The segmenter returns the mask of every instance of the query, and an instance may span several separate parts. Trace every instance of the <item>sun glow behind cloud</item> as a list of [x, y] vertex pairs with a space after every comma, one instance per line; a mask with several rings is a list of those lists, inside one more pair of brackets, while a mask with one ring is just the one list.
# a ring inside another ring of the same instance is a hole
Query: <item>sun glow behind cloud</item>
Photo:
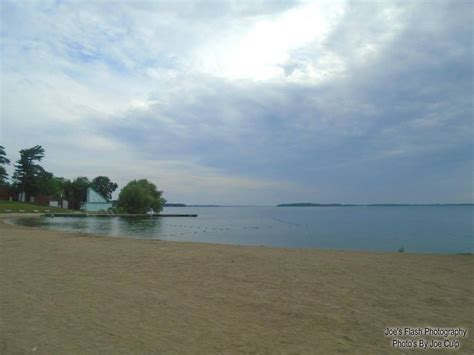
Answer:
[[[197, 57], [203, 71], [229, 79], [240, 79], [261, 80], [282, 79], [286, 76], [284, 66], [290, 61], [293, 51], [310, 44], [317, 48], [322, 46], [328, 35], [344, 14], [344, 2], [334, 2], [306, 3], [276, 16], [260, 18], [242, 33], [232, 33], [225, 35], [216, 42], [209, 43], [203, 48], [198, 49]], [[326, 69], [332, 65], [339, 67], [343, 65], [342, 60], [334, 55], [328, 54], [320, 61]]]

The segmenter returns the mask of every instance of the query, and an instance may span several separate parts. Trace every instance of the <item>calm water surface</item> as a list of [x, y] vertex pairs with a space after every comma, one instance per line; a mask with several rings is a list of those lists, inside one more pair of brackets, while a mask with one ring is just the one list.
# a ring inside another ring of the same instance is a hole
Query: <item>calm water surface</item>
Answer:
[[267, 207], [209, 207], [165, 208], [164, 213], [198, 213], [198, 218], [178, 218], [174, 217], [152, 218], [68, 218], [60, 217], [50, 218], [12, 219], [12, 223], [49, 229], [88, 233], [113, 237], [123, 236], [140, 239], [154, 239], [248, 245], [263, 245], [276, 247], [323, 248], [350, 250], [383, 251], [396, 251], [403, 246], [406, 252], [431, 253], [473, 253], [473, 230], [474, 206], [433, 206], [359, 207], [293, 207], [289, 208]]

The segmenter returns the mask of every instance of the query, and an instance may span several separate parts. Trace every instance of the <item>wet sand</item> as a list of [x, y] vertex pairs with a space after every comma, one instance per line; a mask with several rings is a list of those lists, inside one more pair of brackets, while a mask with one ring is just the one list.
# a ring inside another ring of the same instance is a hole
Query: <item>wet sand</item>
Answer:
[[[310, 249], [285, 249], [137, 240], [87, 236], [12, 226], [0, 221], [0, 300], [1, 304], [0, 353], [187, 353], [323, 353], [346, 352], [375, 353], [402, 352], [391, 347], [391, 338], [383, 336], [387, 326], [436, 327], [464, 327], [471, 331], [474, 317], [474, 257], [470, 255], [424, 255], [420, 254], [347, 252]], [[473, 334], [460, 340], [462, 353], [474, 353]]]

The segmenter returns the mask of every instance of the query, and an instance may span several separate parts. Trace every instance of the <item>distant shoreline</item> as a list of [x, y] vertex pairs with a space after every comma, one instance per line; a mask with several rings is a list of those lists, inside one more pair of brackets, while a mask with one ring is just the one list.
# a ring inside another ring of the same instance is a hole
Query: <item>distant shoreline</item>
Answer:
[[474, 204], [470, 203], [450, 204], [391, 204], [349, 204], [331, 203], [325, 204], [321, 203], [284, 203], [282, 204], [278, 204], [277, 207], [359, 207], [395, 207], [414, 206], [412, 207], [421, 206], [474, 206]]
[[355, 204], [333, 203], [285, 203], [274, 205], [194, 205], [189, 205], [181, 203], [171, 203], [169, 204], [165, 204], [164, 207], [229, 207], [398, 207], [411, 206], [415, 207], [420, 206], [474, 206], [474, 203], [451, 203], [415, 204], [380, 203], [378, 204]]

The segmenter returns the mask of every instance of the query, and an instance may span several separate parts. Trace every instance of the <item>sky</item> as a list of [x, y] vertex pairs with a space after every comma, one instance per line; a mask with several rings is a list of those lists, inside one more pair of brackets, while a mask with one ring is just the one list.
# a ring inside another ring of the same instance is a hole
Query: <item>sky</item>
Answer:
[[131, 180], [145, 178], [156, 184], [168, 201], [195, 204], [234, 204], [271, 205], [284, 202], [355, 203], [454, 203], [473, 202], [473, 1], [381, 1], [377, 2], [325, 1], [304, 2], [288, 1], [1, 1], [1, 102], [0, 141], [12, 163], [19, 158], [18, 150], [40, 144], [47, 151], [41, 166], [58, 176], [69, 177], [106, 175], [122, 187]]

